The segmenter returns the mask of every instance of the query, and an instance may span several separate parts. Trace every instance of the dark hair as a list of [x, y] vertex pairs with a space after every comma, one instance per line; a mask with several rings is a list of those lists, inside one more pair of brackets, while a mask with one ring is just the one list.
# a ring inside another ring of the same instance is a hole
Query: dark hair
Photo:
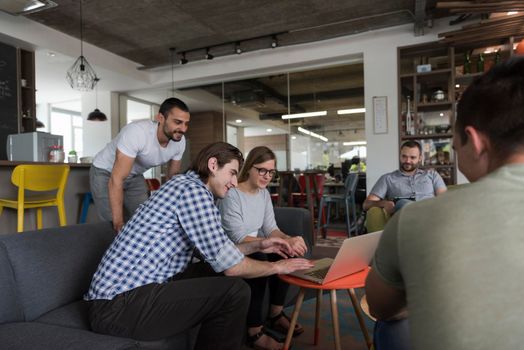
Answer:
[[202, 181], [206, 183], [211, 173], [210, 169], [208, 167], [208, 160], [211, 158], [216, 158], [217, 160], [218, 167], [221, 168], [226, 164], [235, 159], [239, 162], [239, 167], [241, 167], [243, 162], [243, 156], [241, 151], [237, 148], [225, 142], [215, 142], [204, 147], [198, 154], [192, 163], [191, 167], [188, 169], [197, 173]]
[[249, 153], [241, 170], [238, 179], [238, 183], [243, 182], [247, 180], [249, 176], [249, 171], [254, 164], [258, 164], [270, 160], [275, 160], [276, 165], [276, 156], [272, 150], [265, 146], [259, 146], [252, 149]]
[[422, 148], [420, 143], [416, 141], [412, 140], [410, 140], [403, 143], [400, 148], [401, 149], [405, 147], [410, 148], [418, 148], [420, 156], [421, 154], [422, 156]]
[[352, 158], [350, 162], [351, 165], [358, 165], [360, 162], [360, 158], [359, 156], [356, 156], [352, 157]]
[[459, 135], [462, 145], [467, 142], [466, 126], [471, 126], [489, 137], [495, 155], [505, 158], [524, 146], [524, 57], [511, 59], [494, 67], [490, 71], [474, 80], [463, 94], [458, 104], [455, 131]]
[[159, 109], [159, 113], [163, 115], [166, 119], [171, 109], [176, 107], [184, 112], [189, 112], [189, 110], [187, 106], [184, 102], [177, 98], [172, 97], [165, 100], [161, 105]]

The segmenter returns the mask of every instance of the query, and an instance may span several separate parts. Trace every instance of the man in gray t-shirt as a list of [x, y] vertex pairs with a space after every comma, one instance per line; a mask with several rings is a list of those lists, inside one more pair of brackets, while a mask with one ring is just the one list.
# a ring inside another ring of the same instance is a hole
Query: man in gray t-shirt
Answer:
[[374, 207], [382, 208], [390, 215], [407, 203], [433, 197], [445, 192], [447, 188], [440, 175], [434, 169], [424, 170], [419, 168], [422, 158], [422, 150], [420, 144], [415, 141], [407, 141], [401, 146], [400, 153], [400, 169], [381, 176], [367, 197], [363, 205], [364, 211]]

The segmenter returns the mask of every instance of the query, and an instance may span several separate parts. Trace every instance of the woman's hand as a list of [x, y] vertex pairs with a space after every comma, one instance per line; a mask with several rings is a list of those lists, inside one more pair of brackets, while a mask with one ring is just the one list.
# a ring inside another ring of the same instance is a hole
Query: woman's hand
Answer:
[[304, 241], [303, 237], [299, 236], [294, 236], [286, 239], [286, 240], [289, 244], [291, 248], [291, 255], [289, 256], [295, 257], [300, 256], [304, 256], [307, 251], [307, 246]]
[[260, 243], [259, 251], [267, 254], [272, 253], [277, 254], [283, 257], [283, 258], [287, 258], [293, 254], [293, 251], [288, 241], [284, 239], [277, 237], [269, 237], [259, 241]]

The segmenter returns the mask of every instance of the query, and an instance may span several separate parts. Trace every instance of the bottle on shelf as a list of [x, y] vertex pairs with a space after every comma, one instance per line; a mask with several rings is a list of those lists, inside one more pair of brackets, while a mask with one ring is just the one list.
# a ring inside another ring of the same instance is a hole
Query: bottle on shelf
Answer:
[[407, 96], [407, 102], [406, 121], [406, 135], [414, 135], [415, 133], [415, 127], [413, 117], [413, 115], [411, 111], [411, 103], [410, 96]]
[[471, 72], [471, 62], [470, 51], [468, 51], [465, 53], [464, 68], [464, 74], [470, 74]]
[[484, 64], [484, 58], [483, 53], [480, 53], [477, 62], [477, 72], [479, 73], [484, 72], [485, 65]]
[[494, 64], [496, 65], [496, 64], [500, 63], [501, 59], [501, 49], [499, 48], [496, 52], [494, 60]]

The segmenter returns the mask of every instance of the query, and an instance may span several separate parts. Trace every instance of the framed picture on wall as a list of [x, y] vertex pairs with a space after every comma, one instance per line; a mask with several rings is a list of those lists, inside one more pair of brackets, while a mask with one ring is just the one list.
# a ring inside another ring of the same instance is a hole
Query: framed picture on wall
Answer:
[[374, 134], [382, 134], [388, 132], [387, 103], [387, 96], [373, 96], [373, 120]]

